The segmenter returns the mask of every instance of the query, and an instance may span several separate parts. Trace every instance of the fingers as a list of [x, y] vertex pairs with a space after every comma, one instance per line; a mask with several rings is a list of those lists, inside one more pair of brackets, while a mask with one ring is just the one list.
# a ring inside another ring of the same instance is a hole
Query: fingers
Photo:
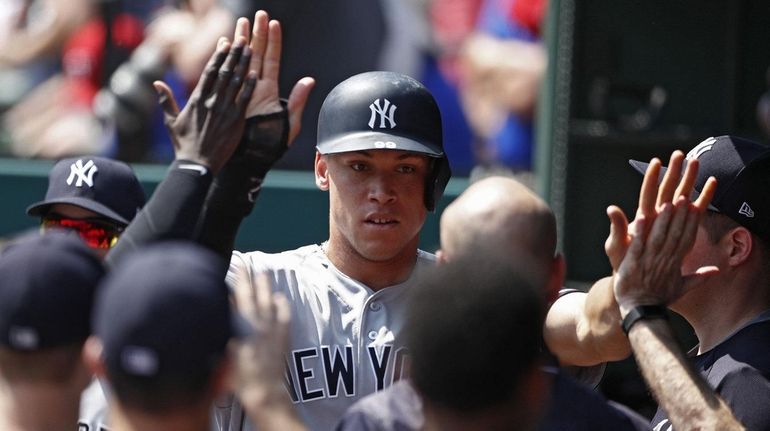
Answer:
[[304, 77], [297, 82], [289, 95], [288, 104], [290, 130], [289, 134], [288, 145], [290, 145], [299, 133], [301, 129], [301, 118], [310, 93], [315, 84], [315, 80], [310, 77]]
[[251, 70], [255, 70], [259, 76], [261, 76], [262, 70], [262, 66], [268, 41], [268, 15], [263, 9], [256, 12], [254, 19], [254, 25], [251, 40], [252, 57], [250, 67]]
[[195, 89], [193, 90], [191, 98], [192, 100], [196, 96], [201, 99], [204, 99], [209, 94], [217, 79], [218, 73], [230, 49], [230, 45], [227, 38], [221, 37], [218, 42], [215, 50], [204, 69], [204, 71]]
[[252, 281], [247, 269], [242, 266], [238, 266], [235, 271], [234, 295], [237, 309], [247, 320], [253, 324], [255, 312], [254, 305], [256, 302], [255, 294]]
[[227, 106], [232, 103], [235, 98], [239, 93], [244, 83], [247, 74], [251, 56], [250, 48], [248, 46], [244, 46], [238, 64], [235, 68], [233, 75], [229, 82], [222, 102]]
[[610, 261], [613, 271], [617, 271], [628, 246], [630, 240], [628, 234], [628, 222], [626, 217], [622, 210], [616, 206], [611, 206], [607, 208], [607, 214], [610, 220], [610, 233], [605, 243], [605, 251]]
[[240, 93], [236, 102], [236, 108], [239, 113], [239, 117], [245, 116], [245, 111], [252, 96], [254, 92], [257, 82], [257, 73], [251, 69], [246, 77], [245, 81]]
[[697, 179], [699, 164], [698, 160], [693, 159], [688, 161], [684, 174], [675, 192], [674, 199], [680, 196], [683, 196], [689, 200], [693, 190], [694, 185]]
[[[228, 86], [235, 75], [235, 70], [242, 56], [247, 41], [243, 38], [238, 38], [233, 44], [224, 62], [218, 71], [216, 81], [212, 93], [214, 97], [210, 103], [216, 104], [224, 99], [218, 96]], [[239, 81], [237, 85], [241, 85]]]
[[664, 203], [672, 202], [677, 186], [680, 181], [682, 165], [684, 160], [684, 154], [679, 150], [672, 152], [665, 175], [658, 189], [656, 208], [660, 208]]
[[708, 207], [714, 196], [717, 184], [717, 180], [713, 177], [710, 177], [707, 181], [702, 190], [699, 196], [695, 202], [694, 201], [694, 206], [700, 211], [705, 211]]
[[255, 310], [257, 314], [257, 318], [261, 320], [271, 320], [274, 314], [272, 296], [272, 285], [266, 273], [264, 272], [257, 275], [254, 285], [255, 295]]
[[165, 120], [166, 120], [167, 124], [177, 116], [180, 110], [172, 91], [166, 83], [162, 81], [154, 81], [153, 86], [158, 94], [159, 98], [159, 103], [163, 111]]
[[696, 289], [704, 284], [710, 278], [719, 274], [719, 268], [715, 266], [705, 266], [697, 269], [694, 273], [683, 276], [683, 282], [682, 293], [684, 294], [691, 290]]
[[269, 80], [278, 81], [280, 68], [280, 58], [282, 46], [282, 41], [281, 26], [279, 22], [275, 20], [271, 20], [268, 24], [268, 39], [262, 67], [262, 72], [259, 78]]
[[645, 174], [640, 192], [637, 213], [637, 217], [641, 216], [649, 218], [654, 216], [656, 209], [656, 199], [658, 187], [658, 179], [661, 167], [661, 163], [659, 159], [653, 158], [650, 163]]
[[249, 40], [249, 34], [250, 26], [249, 22], [247, 18], [242, 17], [237, 20], [233, 38], [233, 40], [237, 40], [240, 36], [246, 40]]

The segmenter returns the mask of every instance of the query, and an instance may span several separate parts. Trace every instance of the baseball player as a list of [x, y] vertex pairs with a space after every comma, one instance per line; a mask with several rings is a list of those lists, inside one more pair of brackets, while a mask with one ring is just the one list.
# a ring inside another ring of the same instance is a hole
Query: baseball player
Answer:
[[64, 159], [57, 162], [49, 173], [49, 181], [45, 199], [27, 207], [27, 215], [40, 217], [42, 230], [61, 228], [76, 231], [84, 241], [102, 257], [114, 246], [124, 229], [132, 220], [145, 203], [144, 192], [132, 169], [123, 162], [95, 156], [89, 156]]
[[92, 379], [81, 356], [82, 348], [91, 331], [90, 316], [94, 296], [105, 269], [101, 261], [76, 235], [50, 232], [23, 237], [7, 245], [0, 255], [0, 364], [0, 429], [16, 431], [51, 430], [71, 431], [75, 429], [81, 392]]
[[[496, 264], [510, 266], [514, 272], [529, 274], [543, 299], [550, 304], [558, 295], [569, 295], [573, 293], [565, 289], [560, 293], [565, 270], [564, 259], [556, 250], [556, 229], [554, 216], [547, 204], [529, 189], [511, 178], [489, 177], [474, 183], [447, 207], [441, 218], [441, 250], [437, 253], [443, 265], [450, 266], [468, 264], [468, 254], [496, 256]], [[541, 379], [543, 414], [540, 430], [635, 430], [648, 429], [647, 421], [623, 408], [617, 409], [589, 388], [575, 381], [546, 353], [538, 362], [540, 374], [533, 378]], [[418, 430], [424, 428], [431, 413], [425, 410], [411, 381], [398, 383], [392, 387], [364, 399], [348, 410], [336, 430]], [[473, 369], [483, 369], [505, 374], [508, 362], [497, 363], [494, 359], [473, 356], [459, 362]], [[473, 390], [452, 390], [447, 386], [442, 386], [447, 398], [459, 403]], [[450, 272], [476, 273], [474, 268], [451, 268]], [[484, 290], [484, 286], [471, 283], [464, 288], [471, 292], [475, 289]], [[425, 380], [436, 379], [433, 385], [442, 380], [423, 370]], [[513, 345], [499, 347], [516, 349], [517, 335], [507, 341]], [[470, 421], [473, 415], [465, 417], [459, 409], [449, 410]], [[495, 283], [485, 275], [479, 274], [476, 278]], [[421, 394], [430, 398], [436, 396], [434, 388], [433, 393]], [[459, 374], [467, 373], [458, 368], [454, 370]], [[491, 339], [490, 344], [504, 341]], [[532, 350], [539, 352], [541, 347], [535, 346]], [[464, 343], [473, 344], [465, 338]]]
[[366, 72], [352, 77], [335, 87], [326, 98], [319, 115], [317, 152], [315, 162], [316, 186], [329, 193], [330, 205], [328, 241], [277, 254], [254, 252], [233, 254], [228, 280], [236, 284], [240, 268], [245, 268], [249, 280], [266, 271], [276, 290], [290, 298], [292, 315], [286, 381], [290, 396], [309, 429], [330, 430], [348, 406], [362, 396], [383, 389], [407, 374], [408, 356], [401, 334], [404, 325], [405, 299], [421, 269], [433, 266], [435, 257], [418, 249], [419, 233], [428, 211], [433, 210], [449, 178], [449, 167], [442, 145], [440, 112], [432, 96], [420, 83], [406, 76], [389, 72]]
[[[770, 399], [770, 334], [770, 294], [768, 288], [769, 230], [766, 191], [770, 182], [770, 153], [766, 146], [733, 136], [722, 136], [704, 140], [686, 154], [675, 152], [671, 157], [668, 169], [659, 188], [646, 186], [651, 181], [655, 184], [656, 175], [644, 181], [636, 218], [651, 220], [685, 190], [692, 188], [696, 196], [703, 193], [712, 175], [717, 181], [713, 199], [700, 223], [691, 249], [681, 260], [681, 273], [689, 276], [684, 284], [673, 285], [669, 296], [648, 296], [647, 302], [652, 308], [633, 311], [635, 307], [620, 308], [613, 292], [613, 279], [602, 280], [583, 296], [578, 306], [556, 303], [549, 313], [548, 319], [561, 322], [552, 333], [550, 348], [562, 358], [587, 363], [598, 361], [608, 352], [627, 355], [630, 347], [629, 340], [620, 328], [620, 322], [631, 314], [630, 321], [662, 318], [666, 305], [681, 314], [693, 327], [700, 343], [689, 353], [696, 367], [732, 410], [735, 416], [748, 429], [770, 429], [770, 415], [765, 407]], [[617, 207], [609, 207], [611, 232], [605, 247], [613, 269], [617, 272], [634, 236], [626, 218]], [[657, 431], [671, 431], [675, 422], [693, 411], [670, 411], [659, 409], [652, 423]], [[690, 180], [690, 185], [677, 187], [683, 159], [690, 161], [697, 160], [700, 166], [697, 177]], [[658, 393], [673, 393], [676, 399], [681, 381], [660, 378], [652, 389]], [[665, 369], [674, 358], [647, 353], [656, 368]], [[640, 172], [646, 171], [647, 164], [633, 161], [632, 165]], [[579, 338], [578, 328], [583, 324], [592, 329]], [[719, 269], [718, 273], [702, 271], [713, 266]]]

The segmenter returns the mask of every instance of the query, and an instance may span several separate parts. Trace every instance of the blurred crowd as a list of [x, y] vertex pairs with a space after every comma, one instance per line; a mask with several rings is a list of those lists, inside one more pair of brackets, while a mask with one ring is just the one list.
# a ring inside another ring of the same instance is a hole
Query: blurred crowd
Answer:
[[[304, 113], [304, 123], [314, 124], [323, 99], [335, 85], [353, 74], [371, 70], [389, 70], [407, 74], [425, 83], [437, 99], [444, 118], [445, 143], [455, 172], [467, 176], [474, 167], [523, 171], [531, 169], [533, 137], [532, 118], [540, 80], [547, 64], [540, 38], [548, 2], [541, 0], [334, 0], [319, 2], [300, 0], [134, 0], [1, 0], [0, 7], [0, 154], [5, 156], [58, 159], [72, 155], [95, 154], [132, 162], [167, 162], [173, 158], [173, 148], [165, 130], [152, 81], [161, 79], [168, 83], [181, 102], [189, 95], [218, 37], [232, 34], [237, 16], [252, 16], [257, 9], [264, 9], [283, 23], [284, 41], [281, 76], [281, 95], [286, 97], [291, 89], [285, 86], [303, 76], [315, 77], [317, 84]], [[310, 169], [316, 140], [316, 129], [305, 128], [278, 167], [290, 169]]]

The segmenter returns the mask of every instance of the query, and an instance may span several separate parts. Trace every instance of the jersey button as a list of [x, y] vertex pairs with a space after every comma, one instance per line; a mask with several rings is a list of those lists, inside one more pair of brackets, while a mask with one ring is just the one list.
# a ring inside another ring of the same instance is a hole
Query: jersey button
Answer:
[[368, 334], [368, 338], [373, 341], [377, 338], [378, 333], [375, 331], [370, 331]]
[[382, 307], [380, 303], [378, 302], [373, 302], [369, 304], [369, 307], [371, 311], [379, 311]]

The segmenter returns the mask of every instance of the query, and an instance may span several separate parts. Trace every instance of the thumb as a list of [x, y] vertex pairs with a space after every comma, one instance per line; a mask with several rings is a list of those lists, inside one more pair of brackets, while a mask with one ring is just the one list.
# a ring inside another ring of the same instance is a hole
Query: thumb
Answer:
[[705, 266], [699, 268], [693, 273], [683, 276], [683, 286], [682, 290], [683, 294], [689, 291], [700, 287], [709, 279], [719, 274], [720, 272], [719, 268], [715, 266]]
[[613, 269], [617, 270], [620, 263], [624, 255], [629, 242], [628, 235], [628, 222], [626, 217], [622, 210], [618, 207], [613, 205], [607, 208], [607, 214], [610, 221], [610, 232], [605, 244], [605, 251], [609, 259]]
[[315, 80], [310, 77], [304, 77], [297, 82], [291, 92], [288, 101], [289, 119], [290, 129], [288, 142], [289, 146], [300, 132], [302, 115], [310, 93], [315, 84]]
[[159, 103], [163, 110], [165, 120], [167, 124], [175, 119], [180, 111], [171, 89], [164, 81], [154, 81], [153, 86], [158, 94], [159, 99]]

